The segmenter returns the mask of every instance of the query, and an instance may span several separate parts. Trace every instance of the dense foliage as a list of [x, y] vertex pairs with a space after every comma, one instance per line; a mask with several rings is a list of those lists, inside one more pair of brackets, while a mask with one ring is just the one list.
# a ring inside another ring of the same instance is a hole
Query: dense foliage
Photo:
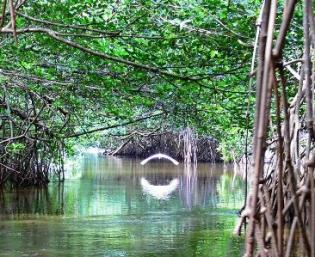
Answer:
[[13, 152], [20, 153], [34, 143], [39, 151], [44, 149], [43, 145], [51, 147], [54, 156], [55, 150], [63, 148], [69, 139], [104, 131], [110, 128], [119, 127], [118, 133], [128, 133], [132, 130], [147, 131], [159, 129], [175, 130], [188, 126], [193, 127], [200, 134], [212, 135], [222, 142], [222, 149], [228, 154], [227, 149], [243, 135], [246, 124], [246, 111], [249, 95], [248, 86], [248, 78], [255, 34], [255, 24], [259, 5], [254, 1], [188, 1], [131, 1], [13, 1], [4, 1], [4, 15], [0, 22], [1, 30], [0, 79], [1, 87], [0, 112], [2, 120], [1, 153], [5, 156]]

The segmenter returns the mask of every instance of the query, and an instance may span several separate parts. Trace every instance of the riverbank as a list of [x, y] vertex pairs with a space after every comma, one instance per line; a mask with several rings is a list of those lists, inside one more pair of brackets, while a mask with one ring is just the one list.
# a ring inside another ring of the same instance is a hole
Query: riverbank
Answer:
[[[168, 132], [163, 132], [165, 133], [153, 134], [144, 136], [142, 135], [136, 135], [120, 140], [118, 147], [106, 150], [104, 154], [109, 155], [124, 156], [129, 157], [146, 158], [154, 154], [159, 153], [163, 153], [168, 155], [177, 160], [183, 160], [185, 155], [184, 144], [182, 134], [178, 133]], [[196, 156], [198, 162], [202, 162], [219, 163], [223, 161], [220, 153], [218, 149], [219, 143], [217, 140], [210, 136], [201, 136], [195, 138], [196, 148]]]

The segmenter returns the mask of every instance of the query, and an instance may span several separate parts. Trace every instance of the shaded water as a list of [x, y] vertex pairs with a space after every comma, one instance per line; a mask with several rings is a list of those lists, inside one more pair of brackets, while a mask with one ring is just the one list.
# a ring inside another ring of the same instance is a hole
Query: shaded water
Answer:
[[[81, 165], [73, 169], [68, 175], [69, 179], [63, 184], [52, 183], [45, 189], [14, 190], [0, 194], [0, 256], [108, 256], [184, 256], [240, 256], [243, 248], [243, 240], [232, 235], [237, 215], [237, 211], [243, 204], [243, 181], [229, 172], [223, 172], [223, 166], [219, 165], [200, 164], [197, 171], [187, 172], [180, 166], [175, 166], [171, 163], [159, 162], [152, 162], [142, 167], [139, 160], [97, 157], [96, 155], [86, 155], [79, 161]], [[153, 185], [166, 185], [173, 181], [168, 187], [156, 187]], [[161, 190], [164, 194], [161, 198]]]

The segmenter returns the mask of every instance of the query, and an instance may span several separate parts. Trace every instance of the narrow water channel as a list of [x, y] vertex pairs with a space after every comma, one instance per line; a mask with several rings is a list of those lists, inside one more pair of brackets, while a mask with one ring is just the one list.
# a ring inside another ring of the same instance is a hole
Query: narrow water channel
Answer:
[[243, 249], [243, 240], [232, 235], [237, 216], [237, 210], [243, 205], [244, 186], [241, 179], [228, 170], [224, 170], [222, 165], [199, 164], [197, 171], [185, 171], [182, 166], [176, 166], [167, 162], [151, 162], [142, 167], [139, 160], [101, 157], [94, 155], [84, 155], [67, 175], [68, 179], [63, 184], [51, 183], [47, 188], [41, 189], [8, 190], [0, 193], [0, 256], [41, 256], [45, 257], [72, 256], [114, 257], [119, 256], [141, 257], [158, 256], [171, 256], [185, 257], [196, 256], [223, 257], [240, 256]]

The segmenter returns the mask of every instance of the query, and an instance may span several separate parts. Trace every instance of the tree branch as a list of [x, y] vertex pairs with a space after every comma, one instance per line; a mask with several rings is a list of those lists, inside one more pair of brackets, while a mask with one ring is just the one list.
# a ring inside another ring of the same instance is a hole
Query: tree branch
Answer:
[[162, 115], [166, 113], [162, 112], [161, 113], [153, 114], [148, 116], [136, 118], [136, 119], [122, 123], [108, 126], [95, 129], [94, 129], [87, 131], [80, 132], [64, 137], [67, 138], [71, 138], [78, 137], [80, 136], [89, 134], [106, 130], [118, 127], [120, 127], [132, 124], [149, 119], [155, 117], [161, 116]]
[[[127, 60], [119, 57], [113, 56], [96, 51], [85, 47], [79, 44], [59, 36], [58, 35], [59, 33], [50, 29], [42, 28], [30, 27], [32, 28], [27, 28], [16, 30], [17, 34], [30, 33], [43, 33], [54, 39], [67, 45], [74, 48], [81, 50], [81, 51], [103, 59], [109, 60], [129, 66], [142, 70], [148, 71], [153, 73], [157, 73], [163, 75], [186, 81], [190, 81], [195, 82], [199, 80], [194, 78], [174, 73], [161, 70], [160, 68], [144, 64]], [[13, 33], [12, 29], [5, 28], [1, 29], [1, 33]]]

